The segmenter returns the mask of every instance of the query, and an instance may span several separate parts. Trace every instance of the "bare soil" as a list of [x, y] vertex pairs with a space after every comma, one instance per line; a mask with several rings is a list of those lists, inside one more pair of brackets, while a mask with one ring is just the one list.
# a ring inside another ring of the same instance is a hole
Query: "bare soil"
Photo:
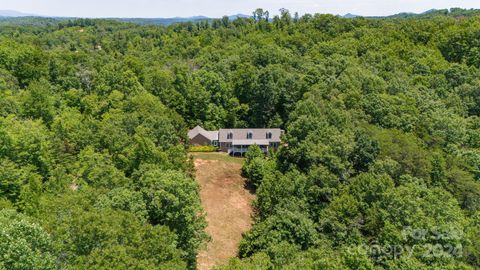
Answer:
[[211, 269], [216, 265], [227, 263], [230, 258], [236, 256], [238, 251], [238, 245], [242, 237], [242, 233], [246, 232], [250, 228], [252, 221], [251, 216], [252, 212], [251, 203], [255, 196], [246, 188], [245, 179], [241, 177], [241, 167], [244, 160], [230, 157], [222, 153], [193, 153], [196, 172], [196, 178], [201, 187], [201, 198], [203, 206], [207, 214], [206, 218], [208, 223], [207, 232], [212, 238], [212, 241], [208, 243], [206, 249], [200, 252], [198, 256], [197, 265], [199, 270], [207, 270]]

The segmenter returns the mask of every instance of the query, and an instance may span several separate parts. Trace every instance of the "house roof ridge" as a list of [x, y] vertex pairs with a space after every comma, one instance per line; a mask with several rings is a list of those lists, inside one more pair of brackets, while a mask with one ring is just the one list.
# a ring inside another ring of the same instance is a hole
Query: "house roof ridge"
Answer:
[[281, 128], [221, 128], [218, 130], [250, 130], [248, 129], [257, 130], [265, 130], [276, 129], [281, 130]]
[[218, 132], [220, 131], [208, 131], [199, 125], [198, 125], [193, 128], [194, 129], [189, 130], [188, 135], [191, 139], [192, 138], [199, 134], [211, 140], [218, 140]]

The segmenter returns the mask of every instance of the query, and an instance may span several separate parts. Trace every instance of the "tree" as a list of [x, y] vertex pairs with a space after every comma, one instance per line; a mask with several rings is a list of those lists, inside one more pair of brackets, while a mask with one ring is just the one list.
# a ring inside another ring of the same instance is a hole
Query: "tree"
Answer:
[[96, 207], [101, 208], [108, 208], [116, 210], [120, 210], [129, 212], [135, 215], [140, 221], [145, 222], [148, 220], [148, 214], [147, 207], [143, 198], [143, 194], [137, 191], [133, 191], [125, 188], [116, 188], [104, 195], [99, 196], [98, 200], [95, 205]]
[[430, 178], [434, 186], [440, 186], [444, 187], [447, 185], [446, 180], [447, 182], [446, 173], [446, 166], [445, 161], [442, 155], [437, 153], [437, 154], [432, 157], [431, 165], [432, 169], [430, 174]]
[[250, 184], [251, 184], [255, 187], [259, 186], [266, 175], [275, 171], [276, 165], [274, 161], [267, 159], [257, 157], [250, 161], [247, 166], [246, 162], [242, 168], [243, 173], [248, 179]]
[[267, 20], [268, 22], [268, 11], [264, 11], [263, 9], [259, 8], [253, 12], [253, 17], [255, 21], [259, 22], [263, 20]]
[[186, 106], [187, 106], [185, 97], [180, 94], [173, 86], [174, 78], [173, 74], [165, 70], [159, 69], [155, 69], [148, 73], [145, 84], [148, 91], [159, 98], [161, 102], [170, 108], [174, 109], [178, 113], [184, 115], [186, 112]]
[[8, 40], [0, 45], [0, 54], [1, 56], [0, 65], [14, 74], [22, 88], [30, 84], [31, 82], [36, 81], [48, 74], [47, 58], [44, 51], [32, 44], [22, 44], [12, 40]]
[[273, 168], [274, 164], [265, 160], [265, 155], [258, 145], [251, 145], [245, 155], [246, 158], [242, 166], [242, 175], [249, 179], [254, 186], [258, 186], [264, 175], [268, 172], [269, 168]]
[[273, 266], [271, 262], [270, 263], [270, 258], [264, 253], [257, 253], [252, 256], [241, 260], [237, 258], [232, 258], [225, 266], [221, 266], [217, 269], [224, 270], [238, 270], [261, 269], [271, 269]]
[[[418, 15], [402, 14], [383, 20], [367, 18], [342, 18], [334, 15], [306, 14], [302, 16], [284, 9], [272, 19], [267, 10], [257, 9], [252, 18], [222, 19], [164, 25], [162, 20], [132, 20], [133, 24], [111, 20], [82, 19], [62, 21], [46, 18], [4, 18], [0, 22], [0, 209], [12, 209], [20, 213], [0, 224], [0, 236], [7, 229], [16, 233], [37, 223], [42, 226], [22, 234], [18, 241], [9, 235], [0, 245], [8, 254], [0, 254], [0, 268], [32, 268], [32, 262], [63, 269], [194, 269], [199, 246], [206, 240], [204, 216], [194, 178], [193, 163], [187, 152], [187, 129], [196, 125], [211, 129], [241, 127], [249, 128], [280, 127], [285, 130], [284, 141], [278, 152], [265, 155], [255, 145], [247, 155], [243, 172], [255, 186], [254, 224], [244, 237], [241, 249], [242, 259], [232, 259], [226, 269], [478, 269], [478, 211], [480, 207], [480, 102], [479, 11], [456, 9], [431, 11]], [[439, 232], [459, 232], [459, 237], [428, 237], [420, 240], [409, 237], [409, 229]], [[437, 250], [441, 256], [427, 258], [421, 253], [438, 246], [463, 246], [464, 257], [451, 256], [454, 250]], [[387, 248], [392, 246], [415, 247], [411, 255], [373, 252], [377, 246]], [[29, 239], [45, 233], [51, 241], [48, 248], [39, 250]], [[22, 249], [13, 250], [19, 242]]]
[[208, 238], [204, 231], [206, 225], [205, 218], [200, 203], [198, 185], [191, 179], [187, 177], [182, 173], [175, 171], [162, 171], [156, 168], [149, 166], [143, 166], [136, 174], [134, 186], [138, 191], [142, 193], [146, 204], [150, 223], [157, 225], [164, 225], [178, 232], [179, 247], [185, 251], [185, 258], [191, 267], [196, 264], [196, 254], [201, 244]]
[[118, 170], [112, 163], [111, 159], [109, 155], [105, 153], [96, 153], [92, 147], [86, 147], [79, 155], [79, 161], [78, 176], [89, 185], [96, 187], [101, 187], [111, 189], [121, 186], [126, 184], [127, 179], [122, 171]]
[[0, 210], [0, 268], [10, 270], [15, 270], [56, 269], [55, 262], [55, 252], [52, 241], [49, 236], [39, 225], [34, 223], [25, 216], [17, 213], [13, 210]]
[[400, 166], [400, 175], [407, 174], [417, 177], [427, 178], [430, 170], [429, 153], [423, 146], [423, 142], [414, 135], [410, 133], [403, 133], [397, 130], [381, 130], [376, 136], [376, 140], [378, 140], [380, 147], [379, 157], [384, 158], [388, 157], [396, 161]]
[[28, 120], [21, 120], [12, 115], [5, 118], [0, 118], [0, 157], [7, 158], [16, 163], [22, 166], [27, 166], [32, 165], [43, 177], [47, 176], [53, 161], [53, 152], [51, 138], [51, 134], [45, 126], [40, 121]]
[[257, 197], [253, 204], [258, 220], [263, 220], [273, 214], [278, 208], [287, 208], [295, 203], [299, 208], [306, 207], [307, 195], [302, 192], [306, 190], [308, 181], [305, 176], [296, 171], [290, 172], [284, 175], [277, 171], [274, 172], [269, 174], [266, 174], [261, 184], [256, 191]]
[[351, 154], [350, 159], [355, 170], [360, 172], [364, 172], [368, 170], [369, 165], [373, 163], [376, 159], [379, 153], [379, 147], [378, 142], [372, 139], [369, 135], [364, 132], [356, 132], [355, 137], [355, 146]]
[[142, 269], [186, 269], [186, 263], [181, 258], [183, 253], [177, 247], [177, 236], [165, 226], [154, 226], [141, 220], [132, 213], [106, 207], [96, 208], [91, 208], [96, 193], [95, 189], [85, 189], [75, 193], [52, 197], [42, 201], [42, 211], [39, 216], [42, 222], [51, 232], [55, 246], [62, 252], [56, 263], [60, 267], [71, 267], [75, 269], [95, 268]]
[[97, 126], [99, 124], [90, 117], [82, 115], [77, 109], [69, 108], [58, 115], [54, 120], [51, 127], [58, 139], [62, 140], [65, 152], [71, 154], [77, 154], [82, 149], [90, 145], [98, 145], [98, 137], [96, 136]]
[[44, 123], [49, 125], [53, 120], [55, 113], [55, 98], [53, 94], [52, 87], [47, 80], [41, 80], [39, 81], [35, 81], [30, 84], [27, 91], [23, 92], [23, 96], [22, 105], [24, 115], [36, 119], [42, 119]]
[[313, 245], [319, 237], [315, 229], [314, 224], [308, 217], [308, 216], [300, 212], [283, 209], [268, 218], [263, 222], [255, 225], [245, 236], [240, 244], [239, 253], [241, 257], [247, 257], [259, 251], [266, 251], [274, 247], [283, 241], [293, 244], [304, 250]]

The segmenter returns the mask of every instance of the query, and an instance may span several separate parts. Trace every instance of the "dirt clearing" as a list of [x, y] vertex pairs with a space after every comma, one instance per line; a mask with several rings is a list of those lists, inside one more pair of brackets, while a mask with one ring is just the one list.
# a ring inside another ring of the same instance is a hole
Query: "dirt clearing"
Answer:
[[207, 214], [207, 220], [208, 224], [207, 231], [212, 237], [212, 241], [208, 243], [207, 249], [199, 253], [197, 266], [199, 270], [211, 270], [213, 266], [226, 263], [232, 257], [237, 256], [238, 245], [242, 237], [242, 233], [246, 232], [250, 227], [252, 222], [251, 217], [252, 212], [251, 205], [254, 196], [250, 191], [245, 188], [245, 179], [240, 176], [243, 159], [234, 158], [222, 153], [196, 153], [191, 155], [195, 157], [196, 178], [201, 187], [201, 196], [202, 204]]

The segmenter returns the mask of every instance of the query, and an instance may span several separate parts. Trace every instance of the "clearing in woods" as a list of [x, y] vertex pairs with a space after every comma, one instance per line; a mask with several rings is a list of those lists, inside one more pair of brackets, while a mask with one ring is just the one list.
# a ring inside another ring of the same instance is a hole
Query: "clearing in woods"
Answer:
[[200, 193], [203, 206], [207, 214], [206, 219], [208, 223], [207, 232], [212, 238], [212, 241], [208, 243], [207, 248], [199, 253], [197, 265], [199, 270], [207, 270], [212, 269], [215, 265], [224, 264], [232, 257], [237, 256], [238, 245], [242, 237], [242, 233], [246, 232], [250, 227], [252, 222], [251, 216], [252, 212], [251, 205], [254, 196], [249, 190], [245, 188], [245, 179], [240, 176], [243, 159], [231, 157], [223, 153], [193, 153], [194, 160], [196, 171], [196, 179], [201, 187]]

